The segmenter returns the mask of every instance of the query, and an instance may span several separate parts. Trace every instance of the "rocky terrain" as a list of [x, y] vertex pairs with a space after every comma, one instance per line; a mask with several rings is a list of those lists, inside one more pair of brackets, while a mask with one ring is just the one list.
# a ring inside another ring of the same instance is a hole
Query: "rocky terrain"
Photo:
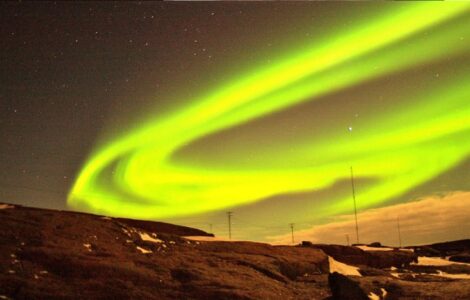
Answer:
[[0, 299], [259, 299], [470, 299], [470, 264], [449, 260], [453, 256], [467, 256], [469, 240], [402, 249], [361, 246], [318, 245], [305, 242], [296, 246], [274, 246], [262, 243], [246, 242], [202, 241], [210, 239], [211, 235], [196, 229], [164, 223], [105, 217], [89, 214], [37, 209], [5, 204], [0, 204]]

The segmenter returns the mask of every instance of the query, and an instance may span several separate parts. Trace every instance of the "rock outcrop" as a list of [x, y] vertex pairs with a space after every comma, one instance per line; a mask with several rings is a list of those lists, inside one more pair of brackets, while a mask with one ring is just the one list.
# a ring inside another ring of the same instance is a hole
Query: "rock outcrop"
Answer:
[[417, 255], [412, 252], [396, 250], [394, 251], [364, 251], [356, 247], [352, 247], [337, 245], [316, 244], [306, 247], [310, 247], [323, 250], [326, 254], [331, 256], [336, 260], [345, 263], [357, 266], [367, 266], [380, 269], [380, 268], [401, 267], [407, 266], [411, 263], [417, 261]]

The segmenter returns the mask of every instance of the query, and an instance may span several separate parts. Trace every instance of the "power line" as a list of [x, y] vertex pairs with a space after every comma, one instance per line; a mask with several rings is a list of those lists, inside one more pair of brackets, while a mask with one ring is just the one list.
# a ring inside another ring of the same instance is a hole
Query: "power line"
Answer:
[[291, 231], [292, 244], [296, 243], [295, 242], [294, 239], [294, 223], [291, 223], [289, 224]]

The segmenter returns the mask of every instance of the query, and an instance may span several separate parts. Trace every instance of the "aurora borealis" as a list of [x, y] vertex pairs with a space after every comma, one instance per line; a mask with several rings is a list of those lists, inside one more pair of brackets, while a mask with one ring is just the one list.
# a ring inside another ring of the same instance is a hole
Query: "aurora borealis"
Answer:
[[[200, 227], [224, 222], [224, 211], [233, 210], [240, 223], [254, 224], [237, 232], [241, 238], [263, 239], [289, 222], [296, 222], [300, 229], [327, 222], [336, 216], [351, 213], [352, 203], [349, 182], [350, 166], [354, 167], [359, 211], [387, 206], [441, 193], [470, 189], [470, 182], [456, 178], [446, 179], [446, 174], [467, 167], [470, 150], [470, 21], [470, 5], [465, 3], [390, 3], [378, 5], [338, 3], [329, 10], [344, 9], [344, 14], [322, 26], [314, 9], [321, 4], [304, 4], [304, 19], [293, 23], [292, 28], [311, 23], [313, 34], [288, 36], [289, 29], [275, 35], [279, 43], [271, 47], [248, 49], [254, 53], [251, 60], [245, 55], [233, 55], [231, 60], [216, 62], [217, 78], [201, 64], [194, 84], [181, 81], [172, 82], [179, 90], [149, 93], [145, 98], [146, 114], [120, 125], [110, 117], [106, 126], [114, 129], [112, 134], [100, 136], [93, 150], [78, 169], [67, 196], [67, 203], [72, 208], [113, 216], [174, 221]], [[171, 52], [172, 36], [158, 41]], [[216, 4], [219, 10], [232, 9], [231, 4]], [[147, 61], [161, 59], [150, 54]], [[253, 10], [259, 8], [263, 4], [253, 4]], [[224, 40], [220, 40], [220, 48], [224, 49]], [[269, 60], [258, 59], [268, 54]], [[261, 34], [257, 40], [268, 39]], [[290, 19], [288, 11], [282, 15]], [[246, 41], [253, 37], [246, 33]], [[227, 29], [227, 40], [232, 39]]]

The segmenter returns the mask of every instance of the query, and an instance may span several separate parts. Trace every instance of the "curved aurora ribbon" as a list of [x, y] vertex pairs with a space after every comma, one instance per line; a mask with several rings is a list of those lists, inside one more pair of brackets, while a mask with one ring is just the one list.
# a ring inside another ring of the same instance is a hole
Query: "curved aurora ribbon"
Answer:
[[[71, 206], [85, 206], [95, 212], [147, 219], [191, 215], [254, 202], [275, 195], [327, 188], [349, 176], [349, 166], [354, 165], [358, 177], [378, 178], [374, 185], [360, 192], [362, 208], [379, 203], [403, 193], [433, 178], [464, 160], [470, 152], [470, 107], [469, 103], [470, 91], [463, 82], [470, 82], [470, 71], [455, 72], [458, 80], [449, 80], [428, 90], [419, 92], [393, 116], [376, 116], [373, 127], [368, 127], [357, 136], [353, 133], [325, 132], [323, 140], [300, 141], [293, 152], [288, 153], [278, 149], [254, 160], [252, 168], [241, 167], [213, 168], [183, 163], [173, 158], [176, 152], [202, 138], [304, 102], [317, 100], [321, 97], [368, 81], [452, 56], [457, 56], [469, 50], [470, 45], [459, 37], [470, 31], [470, 22], [461, 21], [457, 26], [451, 26], [452, 20], [461, 20], [468, 14], [470, 6], [464, 3], [430, 4], [407, 3], [399, 5], [365, 24], [334, 35], [320, 44], [289, 53], [275, 64], [253, 70], [246, 76], [222, 86], [205, 96], [195, 99], [182, 109], [161, 119], [152, 121], [98, 149], [84, 165], [68, 197]], [[335, 199], [323, 205], [322, 213], [330, 215], [350, 210], [350, 197]], [[282, 162], [282, 158], [293, 153], [301, 160], [310, 161], [315, 157], [315, 163], [295, 164], [290, 165]], [[452, 136], [455, 143], [449, 144], [444, 137]]]

